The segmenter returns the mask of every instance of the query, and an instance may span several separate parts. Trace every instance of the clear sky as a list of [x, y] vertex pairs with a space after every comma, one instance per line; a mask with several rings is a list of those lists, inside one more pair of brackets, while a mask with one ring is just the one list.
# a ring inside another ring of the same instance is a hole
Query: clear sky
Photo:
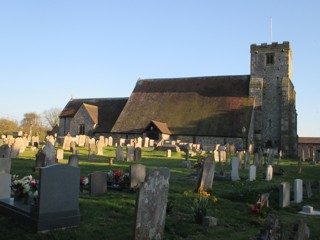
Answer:
[[[161, 78], [250, 74], [250, 44], [289, 41], [292, 49], [293, 61], [293, 71], [292, 78], [297, 95], [298, 129], [299, 136], [309, 136], [320, 137], [320, 82], [318, 77], [320, 49], [319, 45], [320, 37], [320, 1], [271, 0], [267, 1], [211, 0], [178, 0], [144, 1], [70, 0], [40, 1], [11, 0], [0, 2], [0, 86], [1, 92], [0, 117], [7, 117], [21, 121], [24, 113], [31, 112], [41, 113], [52, 108], [63, 108], [71, 98], [129, 97], [138, 78]], [[272, 40], [270, 32], [270, 18], [272, 18]]]

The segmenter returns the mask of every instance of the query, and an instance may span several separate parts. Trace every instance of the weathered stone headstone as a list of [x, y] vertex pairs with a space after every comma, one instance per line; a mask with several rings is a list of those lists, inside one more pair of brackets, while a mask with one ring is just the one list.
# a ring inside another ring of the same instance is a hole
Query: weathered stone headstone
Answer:
[[84, 147], [85, 143], [86, 137], [85, 135], [80, 135], [78, 141], [79, 148], [80, 147]]
[[303, 180], [299, 179], [295, 179], [294, 182], [294, 203], [298, 203], [302, 202], [303, 198]]
[[110, 136], [108, 139], [108, 144], [109, 146], [113, 146], [113, 138]]
[[97, 141], [97, 155], [102, 156], [103, 156], [103, 146], [102, 142], [99, 141], [101, 140]]
[[182, 162], [181, 160], [180, 166], [183, 168], [189, 168], [190, 170], [191, 166], [191, 161], [189, 160], [183, 160]]
[[94, 158], [95, 151], [96, 147], [95, 143], [91, 143], [89, 144], [88, 155], [88, 160], [93, 160]]
[[196, 191], [199, 191], [199, 189], [206, 191], [212, 190], [213, 181], [214, 177], [215, 165], [215, 161], [213, 157], [214, 156], [208, 156], [205, 160], [203, 165], [201, 173], [196, 187]]
[[[0, 199], [9, 199], [11, 194], [11, 187], [10, 189], [11, 183], [11, 174], [7, 173], [3, 171], [3, 172], [0, 172]], [[1, 171], [1, 168], [0, 170]]]
[[46, 142], [46, 144], [44, 148], [43, 147], [43, 152], [45, 155], [45, 166], [47, 166], [52, 165], [56, 163], [56, 156], [55, 149], [51, 142]]
[[119, 141], [119, 145], [121, 146], [125, 146], [126, 139], [122, 138], [120, 138]]
[[107, 173], [101, 172], [102, 171], [97, 171], [95, 172], [90, 174], [89, 177], [89, 185], [90, 183], [89, 194], [91, 196], [95, 196], [100, 195], [106, 192], [107, 190]]
[[256, 166], [252, 165], [251, 165], [249, 169], [249, 181], [255, 181], [256, 179]]
[[243, 152], [242, 151], [238, 151], [237, 153], [237, 157], [239, 161], [239, 167], [237, 168], [242, 169], [242, 162]]
[[73, 153], [76, 149], [76, 142], [72, 140], [70, 144], [70, 151]]
[[167, 157], [170, 158], [171, 158], [172, 152], [169, 148], [167, 151]]
[[63, 149], [69, 151], [70, 151], [71, 144], [72, 140], [72, 137], [70, 135], [66, 135], [68, 136], [65, 136], [63, 144]]
[[119, 161], [124, 161], [124, 152], [121, 146], [122, 145], [118, 145], [116, 149], [116, 160]]
[[239, 173], [239, 161], [238, 157], [232, 157], [231, 160], [231, 177], [232, 181], [235, 181], [240, 180]]
[[146, 167], [144, 165], [140, 164], [135, 164], [130, 166], [130, 188], [135, 188], [139, 187], [141, 183], [145, 181], [146, 173]]
[[282, 182], [279, 187], [279, 207], [282, 208], [286, 207], [290, 205], [290, 183], [288, 182]]
[[127, 152], [126, 155], [126, 161], [129, 162], [134, 161], [134, 156], [135, 148], [132, 146], [127, 146], [126, 151]]
[[105, 137], [104, 136], [100, 136], [99, 139], [99, 143], [102, 145], [100, 146], [105, 146]]
[[9, 148], [8, 144], [3, 144], [5, 145], [0, 146], [0, 157], [3, 158], [9, 158], [10, 156], [10, 146]]
[[140, 137], [137, 139], [136, 146], [137, 147], [141, 148], [142, 146], [142, 138]]
[[141, 160], [142, 152], [141, 148], [140, 147], [136, 147], [134, 151], [134, 161], [140, 161]]
[[144, 147], [149, 147], [149, 139], [147, 136], [144, 140]]
[[[11, 159], [9, 158], [0, 158], [0, 173], [5, 173], [10, 174], [11, 168]], [[0, 183], [1, 185], [1, 181]]]
[[154, 147], [154, 140], [152, 139], [149, 140], [149, 145], [150, 147]]
[[135, 220], [134, 235], [134, 239], [138, 240], [147, 239], [164, 239], [164, 232], [166, 212], [168, 196], [170, 172], [168, 168], [161, 168], [156, 170], [151, 171], [148, 175], [145, 182], [141, 184], [138, 192], [135, 210]]
[[11, 152], [10, 156], [11, 158], [15, 158], [19, 156], [20, 151], [22, 142], [22, 138], [20, 137], [19, 137], [15, 139], [14, 142], [11, 147]]
[[79, 156], [76, 154], [72, 154], [71, 156], [70, 154], [68, 161], [68, 165], [75, 167], [78, 167], [79, 165]]
[[39, 136], [32, 136], [31, 141], [32, 146], [38, 148], [39, 144]]
[[272, 180], [273, 174], [273, 167], [270, 165], [269, 164], [266, 170], [266, 180], [268, 181]]
[[40, 170], [38, 169], [45, 166], [45, 160], [46, 156], [41, 148], [37, 153], [36, 156], [35, 166], [33, 170], [35, 171]]
[[62, 160], [64, 157], [64, 150], [62, 149], [57, 149], [56, 158], [58, 160]]

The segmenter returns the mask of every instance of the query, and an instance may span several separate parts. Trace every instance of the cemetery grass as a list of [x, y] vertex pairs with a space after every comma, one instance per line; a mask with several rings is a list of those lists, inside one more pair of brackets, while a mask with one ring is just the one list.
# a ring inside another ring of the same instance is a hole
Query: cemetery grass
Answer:
[[[229, 181], [214, 181], [212, 194], [218, 198], [218, 202], [208, 207], [208, 215], [218, 218], [218, 225], [210, 229], [194, 223], [192, 212], [183, 193], [187, 190], [193, 190], [195, 186], [195, 177], [189, 174], [195, 173], [195, 169], [180, 168], [180, 163], [185, 157], [184, 153], [172, 153], [172, 158], [166, 158], [166, 152], [157, 152], [149, 148], [143, 148], [142, 160], [138, 162], [145, 165], [149, 168], [166, 167], [170, 168], [171, 173], [165, 232], [165, 239], [255, 239], [259, 232], [264, 226], [264, 219], [268, 214], [279, 215], [287, 238], [294, 224], [299, 219], [303, 219], [308, 225], [311, 231], [311, 239], [316, 239], [320, 234], [318, 224], [320, 217], [310, 217], [297, 214], [304, 205], [312, 205], [316, 210], [320, 210], [320, 197], [318, 184], [320, 165], [311, 166], [308, 162], [303, 163], [302, 174], [297, 173], [297, 161], [292, 159], [283, 159], [280, 167], [275, 166], [274, 172], [278, 172], [281, 167], [285, 172], [284, 176], [276, 175], [270, 182], [264, 181], [265, 167], [257, 169], [257, 181], [248, 183], [248, 170], [240, 170], [240, 181], [233, 182]], [[131, 239], [133, 234], [135, 201], [136, 195], [135, 191], [123, 190], [109, 190], [104, 195], [96, 197], [90, 197], [86, 194], [80, 194], [79, 199], [81, 218], [80, 227], [52, 231], [47, 233], [36, 233], [27, 226], [22, 225], [15, 220], [0, 215], [0, 239], [111, 239]], [[108, 171], [112, 169], [125, 170], [133, 163], [114, 161], [114, 166], [109, 166], [108, 157], [115, 157], [115, 147], [105, 147], [103, 156], [96, 156], [89, 162], [87, 149], [79, 148], [81, 177], [85, 176], [95, 171]], [[289, 181], [292, 189], [293, 182], [296, 177], [305, 181], [311, 181], [313, 188], [313, 196], [309, 199], [304, 193], [304, 201], [300, 204], [291, 204], [288, 208], [279, 209], [279, 196], [278, 185], [284, 181]], [[31, 152], [28, 148], [26, 152], [22, 153], [19, 158], [13, 159], [12, 164], [11, 174], [22, 176], [29, 175], [35, 176], [32, 170], [35, 163], [35, 152]], [[251, 206], [257, 201], [259, 193], [270, 192], [269, 208], [263, 208], [261, 213], [257, 214], [250, 211]], [[224, 170], [228, 174], [230, 166], [216, 164], [216, 171]], [[62, 164], [66, 164], [70, 153], [65, 151], [63, 160], [58, 161]], [[191, 158], [192, 163], [196, 162], [196, 158]]]

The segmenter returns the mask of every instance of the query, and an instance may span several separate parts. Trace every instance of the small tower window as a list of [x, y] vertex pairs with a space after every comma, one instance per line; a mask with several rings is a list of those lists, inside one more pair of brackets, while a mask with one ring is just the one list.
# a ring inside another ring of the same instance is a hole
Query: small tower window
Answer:
[[274, 54], [266, 54], [266, 63], [267, 65], [271, 65], [274, 64]]
[[84, 135], [85, 133], [85, 124], [80, 124], [79, 127], [79, 135]]

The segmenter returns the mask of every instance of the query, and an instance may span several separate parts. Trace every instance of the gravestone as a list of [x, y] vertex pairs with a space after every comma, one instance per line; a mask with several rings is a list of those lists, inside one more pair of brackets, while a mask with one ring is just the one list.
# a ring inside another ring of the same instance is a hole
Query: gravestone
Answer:
[[142, 148], [140, 147], [142, 147], [142, 139], [140, 136], [137, 140], [136, 147]]
[[304, 163], [305, 159], [305, 153], [303, 147], [301, 150], [301, 159]]
[[256, 179], [256, 166], [252, 165], [251, 165], [249, 169], [249, 181], [255, 181]]
[[242, 169], [242, 159], [243, 155], [242, 151], [238, 151], [237, 153], [237, 157], [239, 161], [239, 167], [237, 168]]
[[214, 160], [219, 162], [221, 165], [221, 160], [220, 156], [219, 151], [216, 150], [213, 152]]
[[11, 187], [10, 189], [11, 183], [11, 174], [8, 173], [4, 171], [3, 172], [1, 168], [0, 170], [0, 199], [9, 199], [11, 194]]
[[84, 147], [85, 143], [86, 137], [85, 135], [80, 135], [78, 141], [78, 146], [80, 147]]
[[19, 156], [20, 151], [22, 143], [22, 139], [23, 138], [19, 137], [15, 139], [14, 142], [11, 147], [11, 152], [10, 156], [11, 158], [15, 158]]
[[99, 138], [99, 142], [103, 148], [105, 145], [105, 137], [104, 136], [100, 136]]
[[103, 146], [102, 142], [99, 141], [101, 140], [97, 141], [97, 155], [102, 156], [103, 156]]
[[68, 161], [68, 165], [75, 167], [78, 167], [79, 165], [79, 156], [76, 154], [72, 154], [71, 156], [70, 154]]
[[108, 139], [108, 146], [113, 146], [113, 138], [110, 136]]
[[5, 145], [0, 146], [0, 157], [3, 158], [9, 158], [10, 156], [10, 146], [9, 148], [8, 144], [3, 144]]
[[71, 148], [70, 144], [71, 146], [72, 137], [68, 134], [69, 135], [65, 136], [63, 144], [63, 149], [67, 151], [70, 151], [70, 146]]
[[230, 155], [234, 155], [235, 153], [235, 149], [236, 151], [235, 145], [230, 145]]
[[39, 194], [39, 200], [37, 217], [39, 222], [41, 222], [38, 227], [41, 230], [71, 226], [75, 226], [80, 224], [79, 196], [80, 182], [80, 169], [75, 167], [67, 166], [69, 165], [54, 164], [40, 169]]
[[136, 147], [134, 151], [134, 161], [140, 161], [141, 159], [142, 151], [140, 147]]
[[94, 158], [95, 150], [96, 146], [95, 143], [91, 143], [89, 144], [88, 155], [88, 160], [93, 160]]
[[134, 146], [127, 146], [126, 151], [127, 149], [126, 157], [126, 161], [129, 162], [134, 161], [134, 154], [135, 150]]
[[40, 149], [35, 156], [36, 156], [35, 166], [33, 170], [34, 171], [38, 171], [39, 169], [40, 168], [45, 166], [45, 161], [46, 155], [44, 153], [42, 149]]
[[132, 188], [134, 189], [139, 187], [141, 183], [145, 181], [146, 173], [146, 168], [144, 165], [140, 164], [135, 164], [130, 166], [130, 188]]
[[32, 146], [31, 144], [31, 146], [38, 148], [39, 144], [39, 136], [32, 136], [31, 141]]
[[155, 140], [151, 139], [149, 141], [149, 147], [154, 147], [154, 141]]
[[62, 160], [64, 157], [64, 150], [62, 149], [57, 149], [56, 158], [58, 160]]
[[209, 191], [212, 190], [213, 181], [214, 177], [215, 165], [215, 161], [213, 157], [214, 156], [207, 156], [204, 162], [201, 172], [200, 177], [198, 180], [196, 188], [196, 192], [197, 192], [201, 189], [205, 191]]
[[189, 168], [190, 170], [191, 166], [191, 161], [189, 160], [183, 160], [182, 162], [181, 160], [180, 166], [183, 168]]
[[170, 172], [168, 168], [160, 168], [150, 172], [146, 178], [146, 182], [143, 182], [140, 186], [137, 196], [136, 204], [135, 209], [135, 215], [134, 234], [133, 238], [136, 240], [149, 239], [164, 239], [164, 232], [166, 212], [168, 197]]
[[89, 149], [90, 143], [90, 138], [87, 136], [85, 136], [85, 143], [84, 147], [88, 149]]
[[90, 183], [89, 194], [91, 196], [95, 196], [100, 195], [106, 192], [107, 190], [107, 173], [99, 171], [97, 171], [95, 172], [90, 174], [89, 177], [89, 185]]
[[51, 142], [46, 142], [46, 144], [44, 148], [43, 147], [43, 152], [45, 155], [45, 166], [47, 166], [52, 165], [56, 163], [56, 160], [55, 155], [56, 157], [55, 149]]
[[235, 181], [240, 180], [239, 173], [239, 161], [238, 157], [231, 157], [231, 177], [232, 181]]
[[147, 136], [144, 140], [144, 147], [147, 147], [145, 148], [149, 147], [149, 139]]
[[76, 149], [76, 143], [73, 139], [70, 144], [70, 151], [73, 153]]
[[270, 165], [269, 164], [266, 170], [266, 180], [268, 181], [272, 180], [273, 172], [273, 167]]
[[[0, 173], [5, 173], [10, 174], [11, 168], [11, 159], [9, 158], [0, 158]], [[0, 183], [1, 185], [1, 180]]]
[[116, 149], [116, 160], [119, 161], [124, 161], [124, 153], [122, 148], [121, 145], [118, 145]]
[[126, 139], [122, 138], [120, 138], [119, 141], [119, 145], [121, 146], [125, 146]]
[[167, 151], [167, 158], [171, 158], [172, 152], [169, 148]]
[[294, 203], [301, 203], [303, 200], [303, 180], [299, 179], [295, 179], [294, 182]]
[[268, 160], [268, 165], [272, 165], [273, 167], [274, 163], [274, 160], [273, 149], [267, 149], [269, 150], [268, 153], [268, 158], [267, 162]]
[[286, 207], [290, 205], [290, 183], [288, 182], [282, 182], [279, 187], [279, 207], [282, 208]]

